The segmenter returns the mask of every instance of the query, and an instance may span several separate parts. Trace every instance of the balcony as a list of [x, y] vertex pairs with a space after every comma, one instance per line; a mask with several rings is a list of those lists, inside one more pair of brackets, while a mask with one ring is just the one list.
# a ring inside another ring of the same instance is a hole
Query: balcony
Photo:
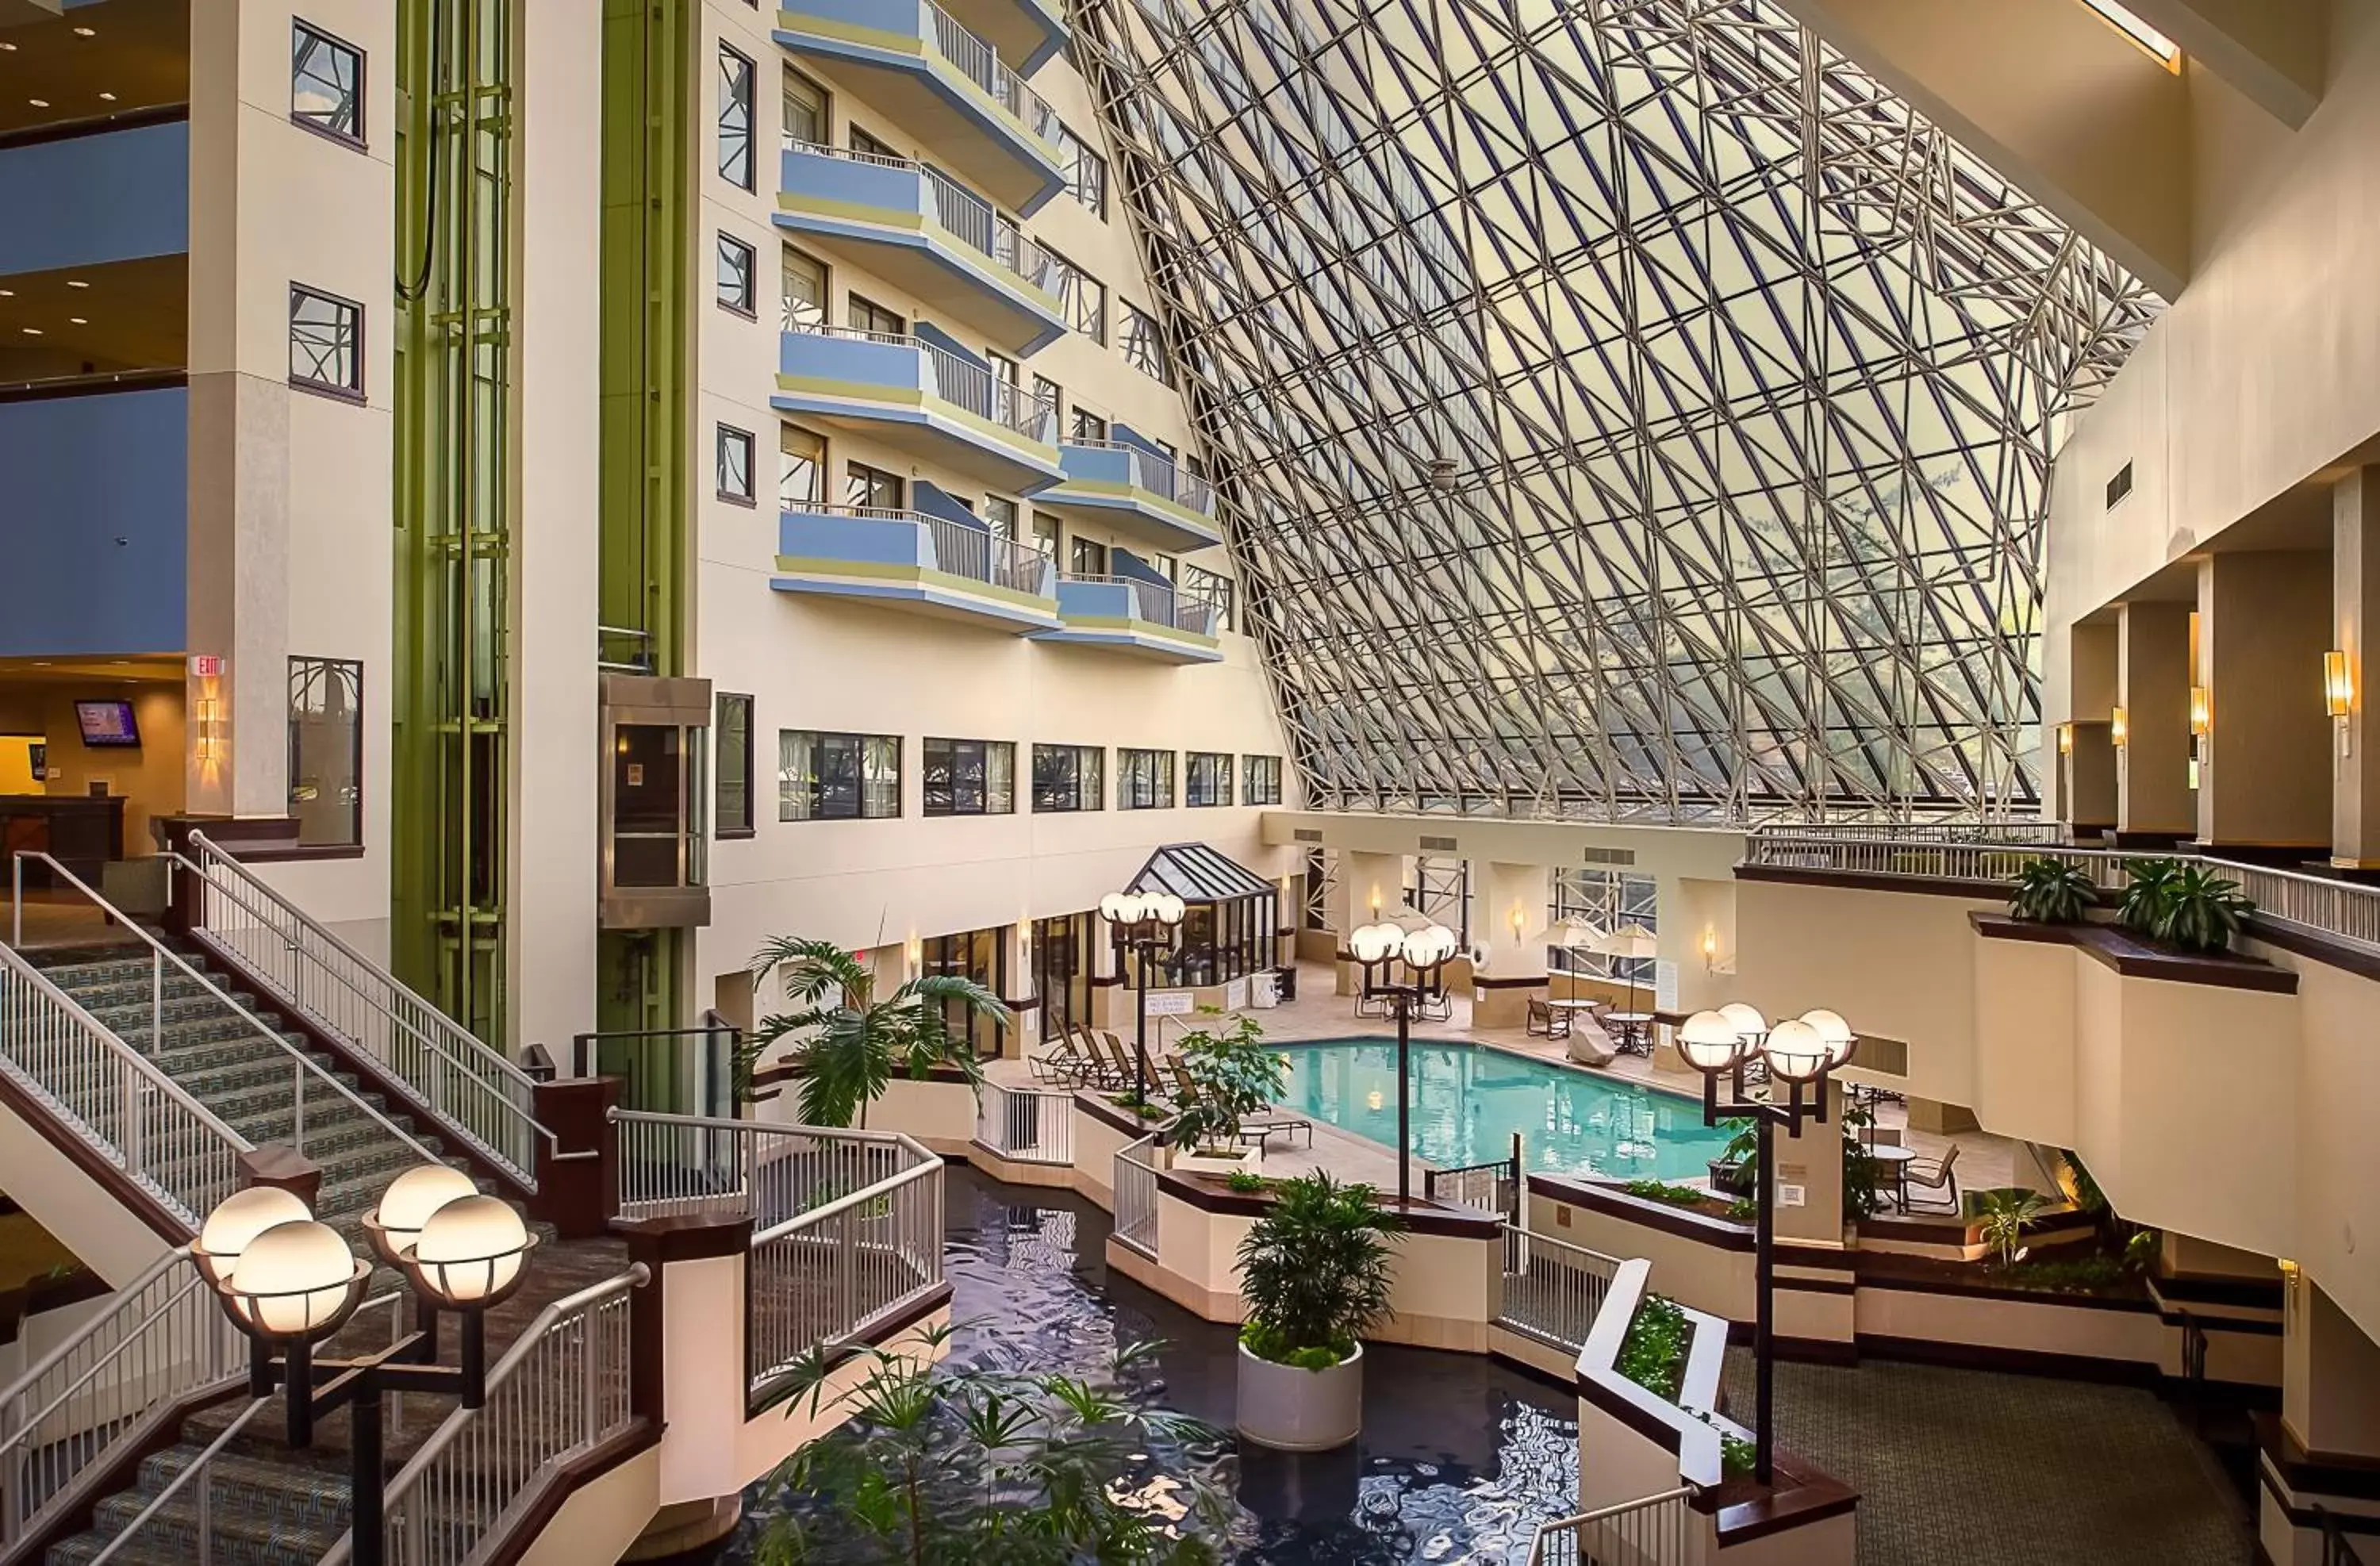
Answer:
[[771, 583], [779, 591], [865, 600], [882, 607], [962, 621], [1017, 635], [1061, 630], [1056, 574], [1048, 555], [1030, 543], [994, 536], [979, 528], [916, 512], [818, 504], [783, 512], [777, 571]]
[[859, 431], [981, 482], [1016, 491], [1035, 491], [1064, 476], [1056, 444], [1056, 413], [1047, 401], [995, 376], [989, 368], [917, 337], [822, 326], [783, 333], [775, 408]]
[[779, 10], [774, 40], [791, 52], [824, 62], [847, 77], [875, 108], [918, 137], [941, 164], [1003, 206], [1028, 217], [1062, 188], [1056, 114], [986, 42], [929, 0], [791, 0]]
[[982, 200], [928, 164], [792, 141], [782, 152], [778, 227], [805, 237], [818, 249], [867, 268], [920, 300], [930, 311], [974, 329], [1004, 351], [1020, 356], [1032, 353], [1062, 336], [1067, 325], [1052, 289], [1050, 257]]
[[1021, 62], [1016, 67], [1018, 75], [1029, 77], [1062, 49], [1069, 36], [1062, 0], [952, 0], [952, 8], [957, 20], [995, 49], [1002, 57]]
[[1035, 633], [1035, 639], [1110, 649], [1172, 663], [1219, 662], [1223, 656], [1214, 632], [1215, 617], [1211, 605], [1185, 598], [1165, 585], [1130, 577], [1063, 574], [1057, 580], [1057, 607], [1062, 625], [1057, 629]]
[[1097, 514], [1102, 521], [1123, 526], [1171, 552], [1185, 552], [1221, 543], [1221, 533], [1214, 518], [1215, 500], [1211, 484], [1142, 446], [1117, 441], [1064, 443], [1061, 455], [1064, 477], [1060, 484], [1036, 496], [1036, 504]]

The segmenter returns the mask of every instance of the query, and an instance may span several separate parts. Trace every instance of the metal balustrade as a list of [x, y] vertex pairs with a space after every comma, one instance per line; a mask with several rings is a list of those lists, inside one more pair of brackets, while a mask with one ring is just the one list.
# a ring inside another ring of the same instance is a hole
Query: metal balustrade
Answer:
[[1529, 1559], [1530, 1566], [1684, 1566], [1703, 1559], [1697, 1541], [1702, 1526], [1689, 1504], [1694, 1491], [1682, 1487], [1664, 1493], [1541, 1524], [1533, 1541]]
[[1156, 1136], [1148, 1135], [1129, 1144], [1116, 1153], [1113, 1165], [1114, 1238], [1145, 1256], [1155, 1258], [1157, 1244]]
[[1755, 834], [1864, 838], [1914, 843], [1958, 843], [2070, 846], [2074, 843], [2070, 826], [2057, 821], [1885, 821], [1780, 822], [1755, 827]]
[[919, 176], [925, 184], [928, 212], [946, 232], [1005, 270], [1045, 290], [1050, 289], [1053, 258], [990, 203], [929, 164], [909, 159], [865, 152], [788, 138], [783, 142], [783, 151], [907, 172]]
[[271, 1404], [271, 1399], [260, 1398], [252, 1400], [199, 1454], [91, 1558], [91, 1566], [102, 1566], [152, 1541], [175, 1549], [175, 1543], [144, 1538], [151, 1525], [188, 1490], [192, 1496], [194, 1554], [180, 1557], [200, 1566], [212, 1566], [216, 1557], [213, 1537], [212, 1501], [216, 1477], [215, 1462]]
[[2240, 892], [2257, 905], [2249, 922], [2252, 935], [2257, 926], [2274, 926], [2296, 930], [2380, 955], [2380, 888], [2277, 868], [2208, 857], [2203, 862], [2210, 868], [2237, 882]]
[[1045, 596], [1050, 592], [1048, 552], [1038, 544], [991, 533], [982, 528], [924, 514], [910, 514], [927, 531], [933, 544], [935, 567], [949, 574], [1016, 590]]
[[1504, 1232], [1505, 1253], [1497, 1323], [1572, 1350], [1581, 1350], [1620, 1265], [1615, 1257], [1508, 1225]]
[[988, 1082], [981, 1086], [974, 1141], [1012, 1162], [1071, 1166], [1073, 1161], [1073, 1095], [1068, 1092], [1009, 1086]]
[[939, 6], [928, 3], [925, 7], [932, 18], [932, 40], [939, 54], [1021, 122], [1030, 134], [1056, 151], [1057, 116], [1052, 107], [1004, 65], [990, 45], [960, 24]]
[[553, 1134], [535, 1120], [535, 1083], [520, 1067], [314, 919], [199, 832], [190, 834], [196, 863], [174, 854], [174, 860], [195, 872], [199, 900], [190, 923], [242, 964], [277, 1004], [346, 1040], [401, 1086], [415, 1107], [516, 1177], [526, 1190], [535, 1191], [538, 1145], [555, 1146]]
[[1174, 462], [1134, 443], [1110, 439], [1068, 440], [1067, 445], [1091, 449], [1123, 453], [1127, 463], [1127, 482], [1133, 486], [1210, 516], [1214, 514], [1213, 491], [1209, 480], [1187, 471]]
[[1061, 573], [1061, 580], [1119, 587], [1127, 592], [1130, 616], [1135, 620], [1211, 636], [1217, 613], [1210, 603], [1186, 599], [1166, 584], [1114, 575]]
[[[240, 1185], [240, 1159], [253, 1145], [62, 990], [15, 950], [0, 947], [0, 1070], [33, 1095], [61, 1123], [139, 1184], [195, 1233], [205, 1214]], [[162, 1004], [163, 956], [151, 953], [152, 1030]]]
[[916, 350], [921, 357], [920, 390], [1008, 430], [1043, 443], [1055, 443], [1057, 413], [1050, 400], [994, 375], [987, 366], [974, 363], [938, 346], [913, 335], [815, 323], [790, 327], [789, 334], [833, 339], [855, 340]]
[[[383, 1559], [393, 1566], [462, 1566], [486, 1558], [525, 1518], [562, 1466], [626, 1431], [634, 1421], [630, 1393], [630, 1294], [651, 1281], [648, 1268], [639, 1265], [546, 1306], [490, 1371], [484, 1407], [457, 1410], [432, 1433], [390, 1484], [384, 1499]], [[322, 1566], [342, 1566], [353, 1557], [351, 1533], [323, 1557]]]
[[619, 1217], [636, 1219], [692, 1214], [750, 1214], [757, 1227], [766, 1229], [909, 1168], [914, 1143], [893, 1134], [614, 1109], [608, 1113], [614, 1128]]

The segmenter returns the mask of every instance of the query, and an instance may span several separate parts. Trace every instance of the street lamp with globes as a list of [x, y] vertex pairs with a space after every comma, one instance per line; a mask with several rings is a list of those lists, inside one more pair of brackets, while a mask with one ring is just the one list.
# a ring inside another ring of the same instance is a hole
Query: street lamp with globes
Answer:
[[1109, 923], [1120, 963], [1127, 949], [1134, 953], [1137, 1002], [1135, 1044], [1135, 1088], [1141, 1102], [1148, 1102], [1150, 1080], [1147, 1037], [1147, 1002], [1149, 970], [1159, 949], [1169, 950], [1185, 912], [1184, 901], [1170, 892], [1111, 892], [1100, 900], [1099, 912]]
[[[1398, 1099], [1398, 1195], [1401, 1208], [1410, 1201], [1409, 1055], [1411, 1014], [1424, 999], [1436, 993], [1440, 967], [1455, 953], [1458, 937], [1443, 925], [1435, 924], [1409, 932], [1390, 921], [1359, 927], [1349, 936], [1349, 950], [1364, 970], [1364, 996], [1367, 999], [1387, 999], [1392, 1005], [1398, 1027], [1397, 1071]], [[1409, 975], [1403, 984], [1376, 982], [1374, 972], [1402, 958]]]
[[[1676, 1046], [1680, 1054], [1705, 1077], [1705, 1124], [1716, 1126], [1723, 1118], [1749, 1118], [1755, 1124], [1756, 1392], [1755, 1482], [1766, 1486], [1772, 1482], [1773, 1303], [1775, 1167], [1771, 1154], [1772, 1128], [1780, 1125], [1798, 1139], [1804, 1118], [1824, 1123], [1830, 1074], [1851, 1061], [1857, 1037], [1840, 1014], [1819, 1009], [1771, 1026], [1755, 1008], [1737, 1002], [1691, 1015], [1679, 1029]], [[1764, 1067], [1771, 1086], [1767, 1099], [1754, 1099], [1746, 1092], [1745, 1067], [1757, 1062]], [[1730, 1078], [1729, 1101], [1721, 1103], [1718, 1089], [1722, 1075]], [[1790, 1091], [1786, 1101], [1777, 1103], [1775, 1085], [1782, 1082]], [[1813, 1099], [1804, 1101], [1804, 1088], [1814, 1088]]]

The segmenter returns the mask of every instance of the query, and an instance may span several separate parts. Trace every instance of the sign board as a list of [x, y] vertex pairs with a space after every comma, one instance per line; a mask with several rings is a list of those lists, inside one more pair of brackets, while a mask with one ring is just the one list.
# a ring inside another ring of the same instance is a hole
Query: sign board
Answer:
[[1660, 960], [1656, 963], [1656, 976], [1657, 1009], [1666, 1012], [1675, 1012], [1678, 1008], [1678, 968], [1675, 961]]
[[1777, 1201], [1779, 1208], [1801, 1208], [1805, 1206], [1805, 1187], [1799, 1184], [1786, 1184], [1780, 1183], [1777, 1188]]
[[1195, 1012], [1194, 996], [1190, 990], [1149, 990], [1144, 998], [1148, 1015], [1187, 1015]]
[[1229, 980], [1225, 987], [1223, 1005], [1226, 1011], [1238, 1011], [1247, 1008], [1249, 999], [1247, 979], [1244, 977]]
[[200, 679], [219, 678], [224, 674], [225, 660], [221, 654], [190, 654], [188, 661], [190, 677]]

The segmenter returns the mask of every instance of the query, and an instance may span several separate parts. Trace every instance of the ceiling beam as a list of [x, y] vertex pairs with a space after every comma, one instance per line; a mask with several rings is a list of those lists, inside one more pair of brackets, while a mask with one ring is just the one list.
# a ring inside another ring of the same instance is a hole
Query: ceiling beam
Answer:
[[2301, 128], [2322, 99], [2326, 64], [2326, 8], [2321, 0], [2125, 0], [2128, 9], [2172, 39], [2194, 65], [2207, 69], [2292, 129]]

